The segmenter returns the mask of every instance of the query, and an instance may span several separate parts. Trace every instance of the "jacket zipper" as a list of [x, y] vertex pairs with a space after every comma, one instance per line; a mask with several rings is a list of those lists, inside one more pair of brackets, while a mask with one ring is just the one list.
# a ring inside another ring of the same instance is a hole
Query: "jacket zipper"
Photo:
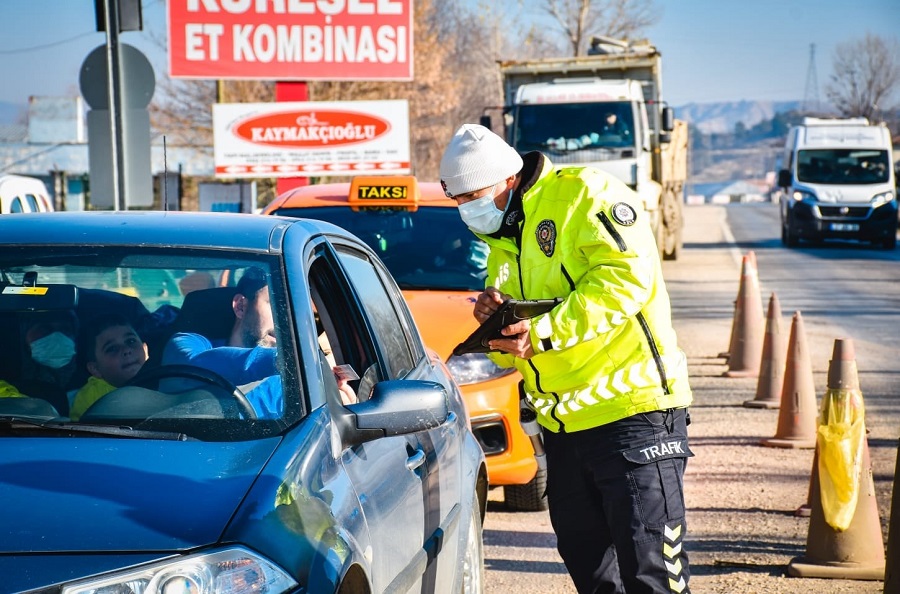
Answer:
[[614, 227], [605, 212], [601, 211], [596, 215], [607, 231], [612, 237], [620, 251], [621, 252], [626, 252], [627, 247], [622, 237]]
[[638, 312], [637, 319], [647, 340], [660, 376], [661, 384], [664, 394], [669, 395], [670, 393], [662, 359], [654, 340], [648, 324], [642, 312]]
[[[519, 274], [519, 278], [520, 292], [523, 299], [527, 298], [525, 294], [521, 263], [522, 255], [521, 237], [516, 235], [516, 240], [518, 251], [516, 258], [517, 266]], [[549, 394], [554, 397], [555, 402], [550, 411], [550, 416], [560, 425], [560, 432], [565, 432], [565, 424], [557, 417], [556, 410], [559, 403], [558, 396], [554, 393]], [[535, 377], [535, 384], [538, 391], [544, 393], [540, 384], [540, 373], [532, 361], [529, 358], [528, 362], [534, 373]], [[574, 290], [574, 285], [567, 272], [563, 269], [565, 275]]]

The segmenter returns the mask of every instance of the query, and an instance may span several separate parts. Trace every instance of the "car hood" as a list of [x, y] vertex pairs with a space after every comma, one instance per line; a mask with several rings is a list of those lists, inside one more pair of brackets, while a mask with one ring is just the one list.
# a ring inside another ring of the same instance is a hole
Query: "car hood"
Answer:
[[408, 290], [403, 292], [425, 344], [438, 353], [443, 360], [447, 360], [455, 347], [477, 328], [478, 324], [473, 315], [474, 303], [478, 293], [470, 292], [420, 291]]
[[0, 438], [0, 451], [5, 452], [0, 467], [0, 553], [148, 551], [177, 551], [216, 542], [278, 443], [278, 439], [229, 443], [163, 441], [93, 438], [17, 438]]

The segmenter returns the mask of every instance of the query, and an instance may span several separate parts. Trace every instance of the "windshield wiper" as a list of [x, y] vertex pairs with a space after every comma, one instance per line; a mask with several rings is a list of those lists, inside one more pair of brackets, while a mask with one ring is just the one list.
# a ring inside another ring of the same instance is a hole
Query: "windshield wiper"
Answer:
[[121, 426], [50, 421], [40, 421], [25, 417], [7, 416], [0, 418], [0, 434], [10, 435], [31, 434], [47, 434], [59, 436], [70, 436], [76, 434], [137, 439], [156, 439], [178, 441], [195, 440], [184, 433], [140, 430], [127, 426]]

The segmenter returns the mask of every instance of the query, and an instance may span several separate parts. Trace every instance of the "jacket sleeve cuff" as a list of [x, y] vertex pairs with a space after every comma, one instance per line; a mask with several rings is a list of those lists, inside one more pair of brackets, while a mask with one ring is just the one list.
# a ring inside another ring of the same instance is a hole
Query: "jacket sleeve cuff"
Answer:
[[535, 318], [532, 325], [532, 341], [535, 352], [545, 352], [552, 349], [552, 342], [550, 338], [552, 334], [552, 327], [549, 314], [544, 314]]

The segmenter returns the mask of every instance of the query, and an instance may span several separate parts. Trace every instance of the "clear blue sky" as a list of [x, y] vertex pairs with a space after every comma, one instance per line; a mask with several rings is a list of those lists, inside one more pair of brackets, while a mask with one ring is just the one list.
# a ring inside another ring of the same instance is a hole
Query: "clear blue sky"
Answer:
[[[815, 44], [819, 99], [825, 101], [824, 87], [830, 76], [834, 51], [837, 44], [863, 38], [867, 32], [892, 40], [900, 39], [900, 0], [654, 0], [662, 18], [647, 34], [664, 55], [664, 92], [670, 104], [678, 106], [688, 103], [747, 100], [803, 100], [805, 91], [811, 44]], [[93, 0], [0, 0], [0, 72], [4, 76], [0, 89], [0, 101], [26, 105], [29, 96], [59, 96], [79, 94], [79, 71], [86, 56], [95, 48], [105, 43], [105, 34], [96, 32]], [[144, 31], [122, 33], [120, 41], [135, 46], [146, 54], [160, 75], [167, 67], [164, 53], [152, 39], [165, 33], [165, 0], [143, 0]], [[534, 8], [543, 0], [524, 0], [525, 14], [538, 14]]]

